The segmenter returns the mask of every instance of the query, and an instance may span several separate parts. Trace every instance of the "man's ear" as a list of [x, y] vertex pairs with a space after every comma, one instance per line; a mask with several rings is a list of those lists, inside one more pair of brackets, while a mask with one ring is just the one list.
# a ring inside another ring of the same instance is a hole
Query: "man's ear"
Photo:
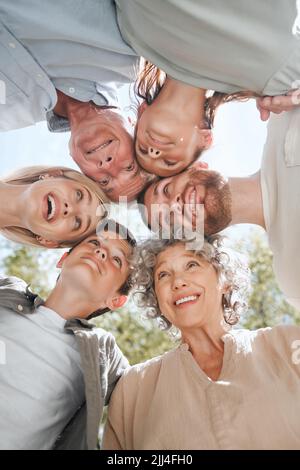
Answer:
[[63, 265], [65, 259], [68, 257], [69, 253], [67, 252], [65, 252], [58, 261], [56, 265], [56, 267], [61, 269]]
[[107, 307], [111, 310], [115, 310], [122, 307], [127, 301], [127, 296], [123, 295], [120, 295], [120, 296], [112, 298], [107, 301]]
[[198, 134], [198, 144], [201, 149], [205, 150], [211, 147], [213, 141], [213, 137], [212, 132], [210, 129], [199, 129]]
[[138, 119], [139, 119], [145, 110], [148, 106], [148, 105], [146, 101], [143, 101], [140, 105], [138, 109]]
[[36, 240], [43, 246], [47, 248], [59, 248], [59, 243], [51, 240], [48, 240], [42, 237], [38, 236], [36, 236]]

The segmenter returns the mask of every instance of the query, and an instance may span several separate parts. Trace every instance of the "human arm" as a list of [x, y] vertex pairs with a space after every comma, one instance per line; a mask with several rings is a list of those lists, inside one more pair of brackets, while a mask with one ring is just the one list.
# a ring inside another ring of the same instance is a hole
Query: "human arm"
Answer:
[[107, 405], [110, 399], [111, 394], [115, 387], [117, 382], [123, 374], [125, 370], [129, 367], [128, 361], [116, 343], [116, 341], [113, 335], [109, 335], [108, 342], [108, 348], [107, 352], [108, 366], [107, 372], [108, 376], [107, 390], [105, 398], [105, 405]]
[[[132, 432], [132, 422], [130, 417], [132, 417], [133, 413], [132, 407], [134, 407], [136, 389], [135, 384], [131, 388], [131, 374], [129, 374], [129, 379], [126, 371], [122, 378], [118, 382], [112, 394], [108, 409], [108, 414], [104, 430], [102, 445], [102, 450], [128, 450], [133, 448], [130, 445], [130, 436]], [[130, 395], [126, 395], [130, 391]]]
[[256, 105], [260, 115], [261, 121], [266, 121], [269, 119], [271, 111], [272, 113], [279, 114], [285, 111], [290, 111], [297, 107], [299, 107], [300, 103], [300, 89], [290, 90], [286, 95], [271, 96], [267, 96], [261, 97], [256, 99]]

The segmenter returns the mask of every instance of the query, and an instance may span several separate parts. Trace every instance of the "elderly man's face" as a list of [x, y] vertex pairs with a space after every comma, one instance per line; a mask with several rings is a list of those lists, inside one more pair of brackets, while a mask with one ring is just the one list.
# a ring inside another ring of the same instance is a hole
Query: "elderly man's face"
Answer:
[[83, 173], [97, 182], [109, 198], [113, 201], [118, 201], [119, 196], [127, 196], [128, 201], [135, 199], [138, 194], [143, 188], [146, 182], [146, 177], [144, 172], [140, 167], [135, 158], [133, 144], [133, 138], [126, 126], [126, 122], [119, 113], [110, 109], [98, 109], [92, 106], [89, 114], [85, 115], [84, 119], [72, 127], [71, 139], [69, 144], [71, 156], [80, 168]]
[[[215, 233], [223, 229], [228, 226], [231, 220], [231, 196], [228, 184], [220, 174], [214, 171], [208, 170], [199, 170], [192, 168], [180, 174], [169, 178], [165, 178], [155, 182], [148, 188], [145, 194], [144, 201], [148, 223], [152, 227], [159, 226], [163, 228], [170, 224], [179, 227], [182, 225], [190, 230], [194, 230], [204, 225], [204, 231], [206, 235]], [[205, 220], [197, 220], [197, 217], [201, 217]]]

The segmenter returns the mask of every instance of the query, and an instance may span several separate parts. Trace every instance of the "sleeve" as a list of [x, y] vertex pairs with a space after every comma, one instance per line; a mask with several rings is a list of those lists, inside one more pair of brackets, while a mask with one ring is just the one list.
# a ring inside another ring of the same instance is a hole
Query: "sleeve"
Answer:
[[129, 363], [127, 359], [121, 351], [117, 344], [113, 335], [109, 335], [108, 348], [108, 381], [107, 390], [105, 398], [105, 404], [106, 406], [109, 402], [111, 394], [117, 382], [124, 372], [129, 366]]
[[124, 409], [124, 401], [123, 384], [123, 380], [118, 382], [118, 383], [113, 393], [108, 409], [108, 415], [104, 431], [102, 447], [103, 450], [125, 450], [126, 448], [125, 432]]
[[278, 325], [271, 328], [262, 329], [262, 333], [265, 337], [268, 345], [265, 353], [269, 353], [270, 359], [274, 361], [276, 368], [280, 367], [288, 370], [289, 374], [293, 373], [300, 379], [300, 327], [296, 325]]

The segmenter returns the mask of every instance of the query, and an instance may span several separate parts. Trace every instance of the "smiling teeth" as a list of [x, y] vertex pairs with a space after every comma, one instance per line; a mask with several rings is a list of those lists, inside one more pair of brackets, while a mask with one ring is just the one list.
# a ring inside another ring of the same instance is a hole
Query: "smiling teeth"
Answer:
[[186, 302], [197, 300], [198, 296], [187, 296], [189, 297], [185, 297], [180, 299], [175, 302], [176, 305], [179, 305]]
[[[51, 220], [54, 216], [55, 214], [56, 205], [55, 207], [55, 201], [53, 197], [49, 195], [47, 199], [48, 201], [48, 213], [47, 220]], [[49, 210], [49, 206], [50, 208], [50, 213]]]
[[190, 201], [190, 205], [191, 203], [192, 207], [191, 209], [193, 214], [197, 213], [196, 212], [196, 192], [194, 189], [191, 194]]
[[112, 143], [113, 140], [111, 139], [109, 140], [97, 147], [93, 148], [93, 149], [88, 151], [87, 153], [90, 154], [95, 153], [97, 151], [105, 148]]
[[99, 149], [102, 149], [108, 146], [112, 141], [113, 140], [110, 140], [106, 142], [99, 147]]

